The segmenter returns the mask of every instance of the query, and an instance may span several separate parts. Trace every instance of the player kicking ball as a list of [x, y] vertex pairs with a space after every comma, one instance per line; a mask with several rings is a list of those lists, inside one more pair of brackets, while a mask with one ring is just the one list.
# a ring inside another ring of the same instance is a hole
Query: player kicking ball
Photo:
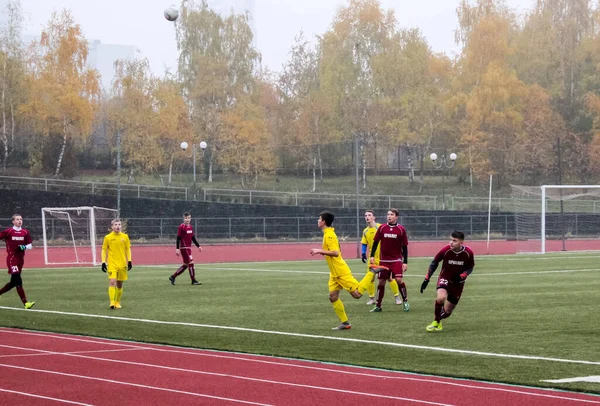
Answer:
[[421, 294], [425, 291], [431, 277], [435, 272], [440, 262], [442, 262], [442, 269], [438, 278], [437, 287], [437, 297], [435, 302], [434, 321], [425, 328], [429, 332], [442, 331], [442, 319], [450, 317], [461, 297], [466, 279], [473, 271], [475, 264], [473, 251], [468, 247], [464, 245], [464, 233], [455, 230], [451, 235], [450, 244], [444, 247], [435, 257], [431, 263], [420, 289]]

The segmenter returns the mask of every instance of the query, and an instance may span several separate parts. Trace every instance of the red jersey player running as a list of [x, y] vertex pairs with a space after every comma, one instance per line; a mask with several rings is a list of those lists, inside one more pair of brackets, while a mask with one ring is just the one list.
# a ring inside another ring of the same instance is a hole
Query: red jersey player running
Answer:
[[380, 272], [378, 278], [379, 278], [376, 307], [371, 310], [371, 312], [381, 312], [382, 301], [384, 296], [386, 280], [396, 279], [403, 301], [403, 309], [406, 313], [411, 309], [407, 299], [407, 292], [405, 283], [403, 281], [403, 273], [407, 270], [408, 252], [408, 240], [405, 228], [397, 222], [399, 215], [399, 211], [394, 208], [388, 210], [387, 215], [387, 224], [380, 226], [375, 235], [370, 257], [371, 264], [375, 264], [375, 255], [379, 244], [381, 244], [379, 265], [389, 268]]
[[440, 262], [442, 262], [442, 269], [438, 278], [437, 287], [437, 297], [435, 302], [434, 321], [425, 329], [429, 332], [442, 331], [442, 320], [450, 316], [460, 299], [464, 286], [466, 280], [473, 270], [475, 265], [473, 251], [468, 247], [463, 245], [464, 239], [464, 233], [455, 230], [451, 235], [451, 239], [450, 244], [445, 247], [436, 255], [429, 268], [421, 287], [420, 292], [423, 293], [427, 286], [431, 277], [436, 270]]
[[201, 253], [202, 249], [197, 241], [195, 237], [193, 228], [191, 225], [191, 214], [186, 211], [183, 215], [183, 223], [178, 228], [176, 243], [176, 254], [177, 256], [181, 255], [183, 261], [183, 265], [179, 267], [175, 273], [169, 277], [171, 284], [175, 285], [175, 279], [187, 269], [189, 269], [192, 285], [201, 285], [201, 282], [198, 282], [195, 277], [195, 272], [192, 253], [191, 254], [192, 246], [192, 241]]
[[36, 302], [28, 302], [22, 285], [21, 274], [24, 262], [25, 251], [32, 249], [32, 240], [28, 230], [22, 228], [23, 220], [21, 214], [13, 214], [12, 219], [13, 227], [0, 232], [0, 240], [4, 239], [6, 244], [8, 273], [10, 276], [10, 280], [0, 291], [0, 296], [15, 287], [22, 302], [26, 309], [30, 309]]

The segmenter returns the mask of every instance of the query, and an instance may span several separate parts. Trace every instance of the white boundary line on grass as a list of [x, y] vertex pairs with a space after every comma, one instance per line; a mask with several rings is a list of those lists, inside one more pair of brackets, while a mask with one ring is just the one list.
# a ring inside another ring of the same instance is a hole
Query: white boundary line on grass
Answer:
[[56, 398], [38, 395], [37, 395], [30, 393], [17, 391], [1, 388], [0, 387], [0, 392], [3, 392], [36, 398], [41, 399], [54, 401], [62, 403], [77, 405], [86, 406], [93, 406], [92, 404], [76, 402], [63, 399]]
[[437, 352], [452, 353], [464, 355], [474, 355], [479, 356], [512, 359], [519, 359], [533, 361], [541, 361], [576, 364], [587, 365], [600, 365], [600, 361], [574, 360], [548, 357], [524, 355], [495, 353], [480, 351], [465, 350], [409, 344], [333, 336], [328, 336], [267, 330], [229, 326], [224, 326], [184, 322], [154, 320], [92, 314], [33, 309], [29, 309], [0, 306], [0, 310], [20, 311], [24, 311], [32, 313], [53, 314], [78, 317], [103, 319], [164, 325], [193, 327], [222, 330], [237, 331], [262, 334], [325, 340], [348, 342], [353, 343], [372, 344]]
[[[514, 272], [492, 273], [479, 273], [475, 272], [468, 277], [470, 278], [477, 276], [496, 276], [519, 275], [536, 274], [559, 273], [591, 272], [600, 271], [600, 268], [594, 268], [590, 269], [581, 269], [559, 270], [534, 271]], [[271, 269], [243, 268], [238, 268], [230, 267], [224, 268], [212, 267], [208, 269], [200, 268], [199, 269], [211, 271], [212, 270], [219, 271], [223, 270], [240, 271], [262, 272], [283, 273], [315, 274], [320, 274], [329, 275], [329, 272], [323, 271], [313, 271], [293, 270]], [[416, 277], [423, 278], [422, 274], [416, 275], [405, 274], [404, 277]]]
[[[310, 274], [321, 275], [329, 275], [329, 271], [317, 271], [274, 269], [246, 268], [228, 267], [217, 267], [210, 265], [200, 264], [196, 266], [198, 271], [246, 271], [251, 272], [274, 273]], [[500, 272], [496, 273], [492, 272], [484, 273], [479, 273], [475, 271], [470, 277], [493, 276], [527, 275], [561, 273], [594, 272], [600, 271], [600, 268], [591, 268], [589, 269], [548, 270], [540, 271], [530, 271]], [[51, 270], [66, 270], [73, 271], [80, 270], [80, 268], [72, 267], [70, 268], [54, 268]], [[414, 277], [423, 278], [423, 275], [419, 274], [405, 274], [404, 277]], [[166, 266], [139, 266], [146, 268], [166, 268]], [[40, 268], [34, 268], [30, 270], [43, 270]], [[43, 269], [46, 271], [49, 269]]]
[[[440, 377], [431, 375], [411, 373], [381, 369], [339, 364], [327, 364], [334, 366], [363, 370], [371, 372], [360, 372], [303, 364], [323, 364], [323, 362], [283, 358], [264, 355], [248, 354], [240, 354], [233, 352], [200, 349], [184, 347], [177, 347], [170, 345], [144, 343], [144, 348], [152, 351], [199, 356], [213, 358], [229, 359], [246, 362], [280, 366], [303, 369], [322, 371], [339, 374], [381, 379], [390, 379], [430, 383], [489, 391], [495, 391], [549, 398], [596, 404], [600, 404], [600, 395], [598, 401], [555, 395], [551, 392], [569, 393], [558, 389], [530, 387], [509, 384], [470, 380], [466, 380], [462, 378]], [[134, 345], [136, 343], [127, 341], [84, 336], [80, 337], [67, 334], [8, 329], [0, 328], [0, 333], [25, 335], [105, 345], [122, 346]], [[524, 389], [528, 389], [549, 393], [528, 392]], [[485, 386], [471, 384], [463, 382], [475, 382]], [[523, 390], [511, 389], [513, 388], [520, 388]]]

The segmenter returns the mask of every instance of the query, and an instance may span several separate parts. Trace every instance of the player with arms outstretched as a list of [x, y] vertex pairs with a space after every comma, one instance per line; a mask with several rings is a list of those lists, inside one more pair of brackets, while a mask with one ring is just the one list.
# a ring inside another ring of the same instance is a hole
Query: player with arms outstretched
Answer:
[[195, 271], [192, 253], [192, 243], [198, 248], [199, 252], [202, 252], [202, 248], [196, 239], [193, 228], [191, 224], [191, 215], [188, 211], [183, 214], [183, 222], [178, 229], [176, 243], [176, 254], [177, 256], [181, 255], [184, 264], [178, 268], [174, 274], [169, 277], [171, 284], [175, 285], [175, 279], [187, 269], [189, 269], [189, 273], [192, 285], [201, 285], [201, 282], [198, 282], [195, 277]]
[[6, 245], [7, 257], [6, 261], [10, 277], [10, 281], [6, 285], [0, 289], [0, 295], [10, 291], [14, 286], [25, 308], [30, 309], [35, 303], [27, 300], [23, 287], [21, 274], [24, 263], [25, 250], [32, 250], [32, 239], [28, 231], [22, 227], [23, 221], [21, 214], [13, 214], [12, 219], [13, 227], [4, 230], [0, 232], [0, 240], [4, 239]]
[[120, 219], [112, 219], [111, 224], [112, 232], [104, 237], [101, 256], [102, 260], [102, 271], [108, 274], [109, 284], [108, 292], [110, 304], [110, 309], [121, 309], [121, 300], [123, 292], [123, 282], [128, 280], [128, 273], [132, 268], [131, 244], [127, 234], [121, 232], [122, 226]]
[[[361, 242], [362, 248], [362, 254], [361, 258], [363, 263], [368, 263], [367, 252], [370, 252], [373, 245], [374, 236], [381, 224], [376, 222], [376, 218], [373, 210], [366, 210], [364, 215], [367, 226], [363, 230]], [[392, 279], [389, 283], [394, 295], [396, 304], [399, 305], [403, 303], [402, 299], [400, 297], [398, 285], [395, 279]], [[369, 285], [368, 288], [369, 299], [366, 304], [371, 305], [376, 304], [374, 276], [372, 272], [373, 279]], [[379, 246], [375, 253], [375, 265], [379, 265], [380, 255], [380, 248]], [[366, 272], [370, 272], [368, 267]]]
[[442, 269], [438, 278], [437, 287], [437, 297], [435, 302], [434, 321], [426, 327], [427, 332], [442, 331], [442, 320], [450, 316], [458, 303], [462, 294], [467, 277], [471, 274], [475, 266], [474, 255], [473, 251], [468, 247], [464, 245], [464, 233], [455, 230], [451, 235], [450, 244], [444, 247], [435, 257], [431, 263], [421, 287], [420, 292], [423, 293], [427, 286], [431, 277], [436, 270], [440, 262], [442, 262]]
[[380, 256], [380, 265], [389, 268], [379, 273], [379, 282], [377, 292], [377, 298], [376, 307], [371, 310], [371, 312], [381, 312], [386, 280], [396, 279], [403, 301], [403, 309], [406, 313], [410, 310], [410, 306], [408, 302], [406, 285], [403, 281], [403, 273], [407, 271], [408, 251], [408, 240], [407, 233], [404, 227], [398, 223], [399, 211], [394, 208], [390, 208], [387, 213], [387, 224], [381, 225], [376, 232], [374, 239], [373, 247], [371, 248], [370, 259], [371, 264], [375, 264], [375, 259], [376, 251], [381, 243]]
[[[315, 248], [310, 251], [311, 255], [324, 255], [330, 270], [329, 287], [329, 298], [334, 310], [340, 321], [340, 324], [331, 330], [346, 330], [351, 328], [344, 306], [339, 296], [339, 292], [343, 289], [348, 291], [354, 299], [360, 299], [363, 293], [373, 278], [373, 274], [368, 274], [362, 279], [360, 283], [354, 278], [350, 269], [342, 257], [341, 250], [338, 238], [332, 225], [334, 220], [334, 214], [325, 210], [320, 215], [318, 221], [318, 226], [323, 232], [323, 237], [322, 248]], [[375, 268], [374, 273], [379, 269]]]

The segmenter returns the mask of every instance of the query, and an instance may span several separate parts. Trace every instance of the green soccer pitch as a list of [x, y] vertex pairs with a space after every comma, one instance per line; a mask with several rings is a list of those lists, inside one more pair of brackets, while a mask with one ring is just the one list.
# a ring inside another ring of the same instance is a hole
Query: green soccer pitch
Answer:
[[[547, 383], [543, 380], [600, 375], [600, 357], [598, 353], [598, 328], [600, 255], [588, 254], [552, 254], [544, 256], [500, 256], [478, 257], [474, 273], [469, 277], [460, 303], [451, 317], [445, 321], [443, 332], [429, 333], [424, 329], [433, 319], [435, 284], [431, 283], [423, 295], [418, 291], [430, 259], [411, 258], [406, 276], [411, 311], [405, 314], [396, 304], [388, 287], [382, 313], [370, 313], [365, 298], [356, 301], [343, 291], [341, 295], [352, 325], [349, 331], [330, 331], [339, 322], [329, 302], [327, 289], [328, 273], [325, 261], [246, 263], [196, 265], [196, 273], [203, 286], [192, 286], [187, 271], [178, 278], [175, 287], [167, 279], [176, 267], [134, 267], [125, 286], [121, 310], [109, 310], [106, 275], [97, 268], [45, 269], [24, 269], [23, 279], [28, 298], [37, 302], [32, 310], [24, 310], [14, 290], [0, 297], [1, 326], [105, 337], [184, 346], [280, 356], [433, 374], [600, 393], [600, 383]], [[359, 280], [367, 269], [360, 261], [350, 260], [349, 264]]]

